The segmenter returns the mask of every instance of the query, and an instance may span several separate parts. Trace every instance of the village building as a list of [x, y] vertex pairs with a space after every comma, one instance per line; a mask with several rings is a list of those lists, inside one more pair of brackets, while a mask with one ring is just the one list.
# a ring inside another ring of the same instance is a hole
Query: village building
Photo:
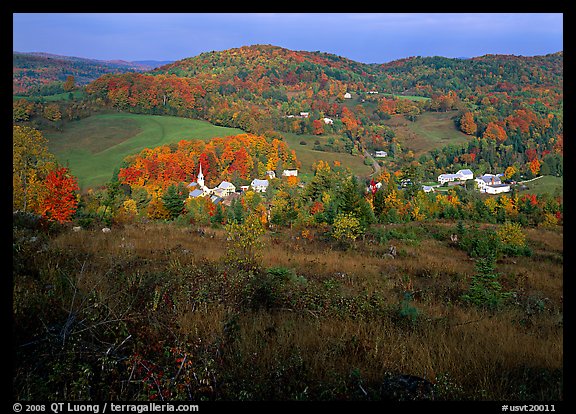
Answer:
[[472, 171], [468, 169], [459, 170], [456, 174], [440, 174], [438, 177], [438, 181], [441, 185], [445, 183], [457, 181], [464, 181], [474, 179], [474, 176]]
[[375, 156], [378, 157], [385, 157], [387, 156], [387, 152], [385, 151], [375, 151]]
[[251, 182], [251, 186], [254, 191], [259, 192], [266, 192], [267, 189], [269, 184], [268, 180], [255, 179]]
[[475, 181], [480, 192], [491, 194], [497, 194], [510, 191], [510, 185], [502, 183], [499, 175], [489, 174], [485, 174], [476, 178]]
[[186, 186], [189, 191], [189, 198], [196, 198], [209, 196], [212, 202], [216, 204], [223, 199], [236, 191], [236, 187], [231, 183], [226, 181], [222, 181], [219, 186], [211, 189], [211, 188], [206, 187], [201, 163], [200, 166], [196, 181], [191, 183]]
[[456, 180], [460, 180], [461, 176], [457, 174], [445, 173], [439, 175], [437, 181], [438, 179], [439, 184], [444, 184], [448, 182], [451, 182]]
[[325, 124], [328, 124], [333, 125], [333, 119], [325, 117], [324, 116], [323, 120]]
[[218, 191], [223, 197], [227, 196], [236, 191], [236, 187], [231, 183], [226, 181], [222, 181], [215, 191], [218, 190]]
[[298, 174], [298, 170], [296, 169], [286, 169], [282, 171], [282, 176], [286, 177], [293, 176], [297, 176]]
[[272, 179], [276, 178], [276, 174], [275, 171], [271, 170], [267, 170], [269, 171], [266, 171], [266, 176], [270, 179]]
[[469, 169], [463, 169], [458, 171], [455, 173], [461, 176], [461, 180], [463, 181], [467, 180], [474, 179], [474, 175], [472, 171]]
[[347, 92], [344, 94], [344, 99], [351, 99], [351, 94]]

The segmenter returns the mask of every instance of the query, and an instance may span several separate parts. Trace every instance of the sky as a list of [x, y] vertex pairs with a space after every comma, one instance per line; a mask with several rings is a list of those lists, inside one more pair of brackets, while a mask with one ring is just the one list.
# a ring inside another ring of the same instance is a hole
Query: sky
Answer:
[[41, 52], [104, 60], [177, 60], [195, 56], [201, 53], [257, 44], [269, 44], [294, 50], [317, 51], [331, 53], [364, 63], [385, 63], [393, 60], [414, 56], [472, 57], [488, 54], [507, 54], [527, 56], [543, 55], [563, 50], [563, 13], [13, 13], [13, 52]]

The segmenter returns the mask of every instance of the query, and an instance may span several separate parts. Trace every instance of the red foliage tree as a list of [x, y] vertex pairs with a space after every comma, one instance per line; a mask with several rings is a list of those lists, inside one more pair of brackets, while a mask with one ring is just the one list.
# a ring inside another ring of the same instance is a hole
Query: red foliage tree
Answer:
[[63, 167], [50, 172], [46, 178], [46, 186], [47, 192], [42, 204], [42, 215], [50, 220], [62, 223], [70, 221], [73, 214], [76, 212], [78, 204], [76, 193], [79, 189], [77, 180], [74, 176], [70, 175], [68, 169]]

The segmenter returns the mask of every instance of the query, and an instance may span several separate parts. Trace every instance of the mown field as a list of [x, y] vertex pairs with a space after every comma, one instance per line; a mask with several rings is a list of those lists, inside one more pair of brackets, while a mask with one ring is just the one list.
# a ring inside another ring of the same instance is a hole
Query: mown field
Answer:
[[[114, 171], [126, 156], [140, 151], [144, 148], [152, 148], [181, 140], [199, 139], [208, 140], [212, 138], [240, 134], [245, 132], [239, 129], [216, 126], [204, 121], [176, 117], [120, 113], [94, 115], [81, 120], [68, 123], [62, 132], [45, 130], [44, 134], [49, 141], [49, 149], [62, 164], [69, 166], [73, 174], [78, 177], [82, 189], [102, 185], [109, 181]], [[370, 166], [363, 165], [363, 157], [342, 153], [313, 150], [314, 142], [319, 139], [324, 146], [329, 138], [325, 136], [301, 135], [282, 133], [290, 148], [295, 150], [298, 159], [302, 164], [301, 172], [305, 175], [313, 172], [312, 165], [320, 159], [329, 162], [338, 161], [358, 175], [368, 175], [372, 171]], [[301, 140], [307, 141], [307, 145], [300, 145]]]
[[222, 137], [244, 133], [239, 129], [216, 126], [204, 121], [168, 116], [161, 116], [119, 113], [95, 115], [81, 120], [68, 123], [62, 132], [52, 131], [44, 132], [50, 150], [62, 164], [67, 165], [78, 179], [81, 188], [85, 189], [102, 185], [109, 181], [115, 169], [119, 167], [124, 157], [138, 152], [145, 148], [152, 148], [181, 140], [199, 139], [208, 140], [215, 137]]
[[419, 116], [415, 122], [408, 121], [404, 116], [399, 115], [393, 116], [390, 120], [386, 121], [387, 125], [394, 127], [396, 134], [398, 140], [404, 149], [411, 150], [418, 156], [433, 149], [442, 147], [451, 144], [460, 144], [468, 141], [470, 137], [460, 131], [455, 127], [453, 119], [455, 113], [451, 111], [449, 112], [425, 112]]
[[522, 183], [529, 188], [518, 191], [520, 194], [525, 193], [540, 195], [540, 194], [547, 193], [554, 195], [563, 195], [563, 177], [547, 176], [541, 176], [543, 177]]
[[[313, 173], [312, 165], [320, 160], [322, 160], [331, 164], [335, 161], [340, 162], [342, 166], [348, 167], [355, 174], [362, 176], [368, 176], [372, 171], [371, 166], [365, 165], [363, 156], [356, 156], [346, 153], [342, 153], [314, 150], [314, 142], [318, 140], [322, 146], [328, 142], [328, 136], [305, 135], [299, 135], [291, 133], [282, 133], [291, 149], [295, 150], [297, 158], [302, 164], [301, 170], [305, 174], [309, 174]], [[302, 146], [301, 141], [307, 142]]]

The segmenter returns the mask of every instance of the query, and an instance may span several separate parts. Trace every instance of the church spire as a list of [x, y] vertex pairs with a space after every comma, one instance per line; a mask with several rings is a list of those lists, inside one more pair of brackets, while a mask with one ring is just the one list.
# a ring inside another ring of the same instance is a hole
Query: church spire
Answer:
[[197, 178], [197, 183], [198, 183], [200, 187], [204, 187], [204, 176], [202, 172], [202, 166], [200, 162], [200, 165], [199, 172]]

